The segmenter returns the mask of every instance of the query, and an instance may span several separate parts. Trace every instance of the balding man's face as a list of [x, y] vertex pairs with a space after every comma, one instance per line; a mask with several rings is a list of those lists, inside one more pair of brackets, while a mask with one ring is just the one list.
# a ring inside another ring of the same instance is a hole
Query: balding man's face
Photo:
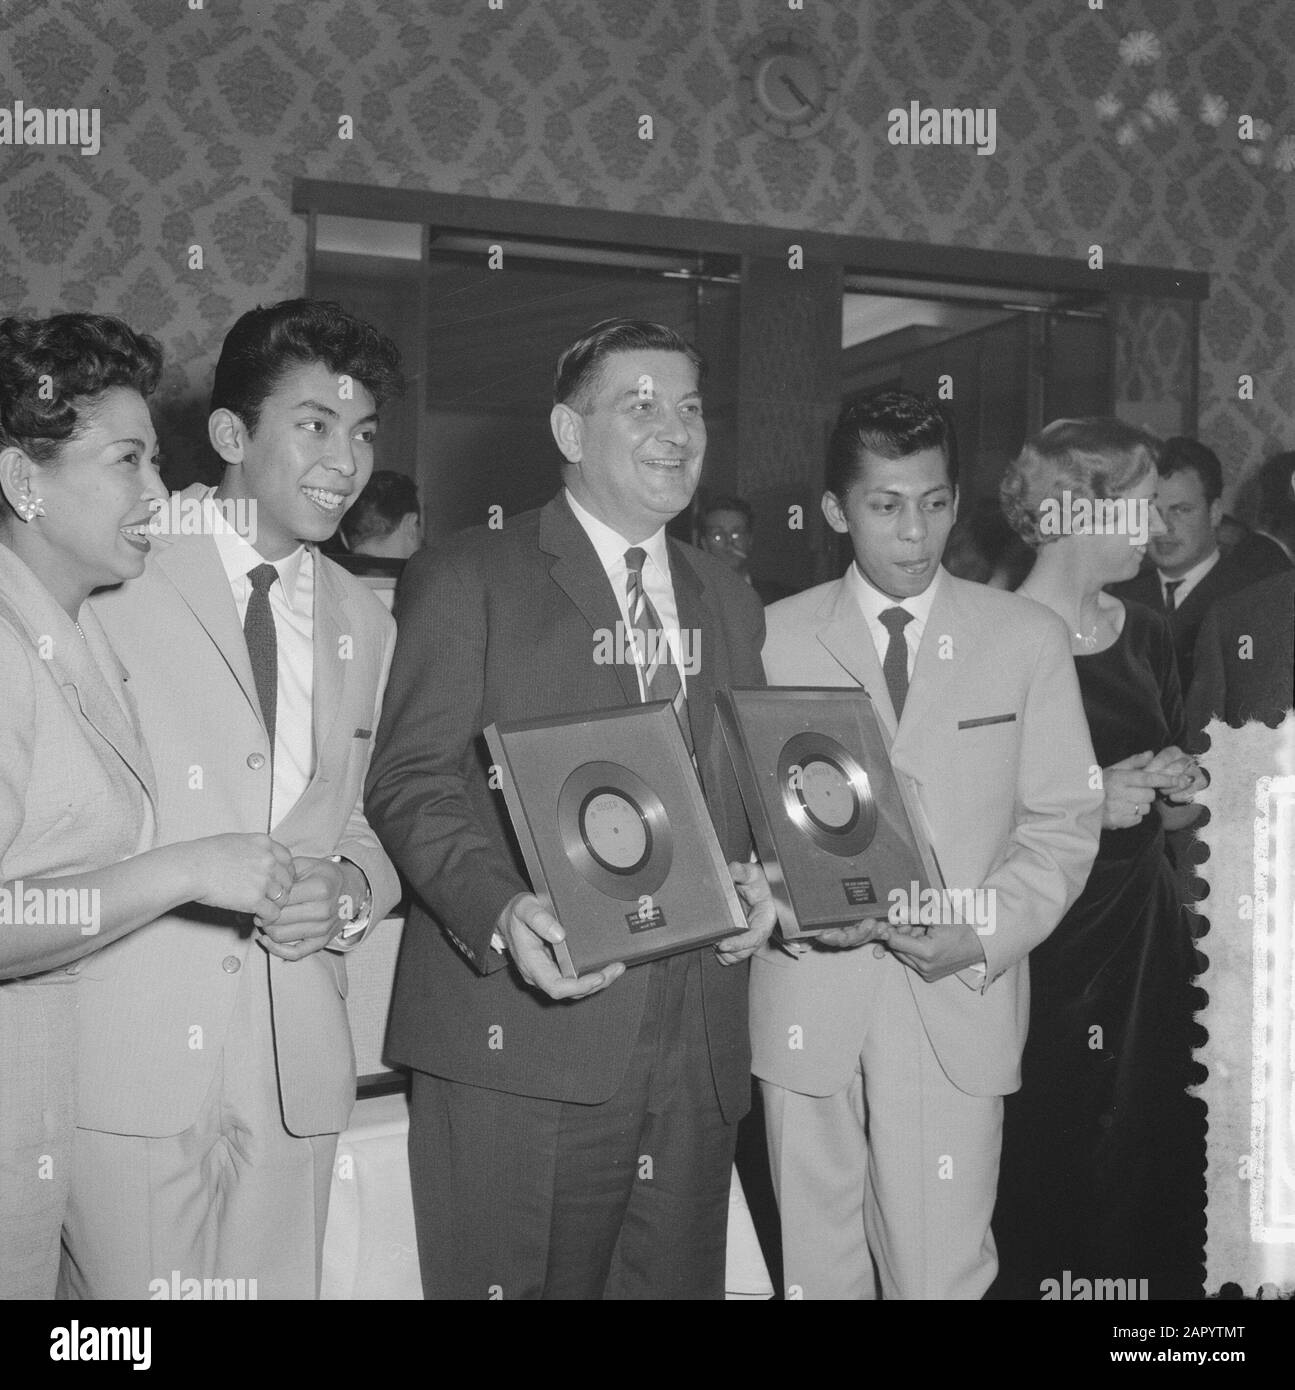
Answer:
[[683, 352], [649, 350], [612, 353], [603, 363], [590, 410], [581, 414], [559, 404], [552, 416], [555, 436], [568, 462], [565, 481], [580, 504], [633, 543], [647, 538], [689, 505], [699, 479], [706, 439], [696, 368]]

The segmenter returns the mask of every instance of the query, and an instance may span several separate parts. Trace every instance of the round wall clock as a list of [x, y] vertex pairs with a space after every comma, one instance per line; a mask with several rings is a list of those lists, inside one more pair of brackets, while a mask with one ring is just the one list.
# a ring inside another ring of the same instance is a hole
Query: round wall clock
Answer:
[[826, 51], [792, 25], [763, 30], [747, 44], [739, 64], [740, 89], [744, 107], [758, 126], [783, 138], [801, 139], [819, 132], [830, 120], [838, 96], [839, 82], [834, 62]]

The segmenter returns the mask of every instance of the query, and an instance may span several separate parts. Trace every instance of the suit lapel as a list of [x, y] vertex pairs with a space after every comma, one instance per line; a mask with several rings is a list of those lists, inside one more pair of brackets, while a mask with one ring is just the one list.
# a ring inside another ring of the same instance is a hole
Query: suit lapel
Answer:
[[348, 598], [328, 560], [315, 549], [314, 554], [313, 673], [312, 717], [314, 768], [318, 770], [322, 753], [340, 708], [343, 683], [343, 665], [340, 645], [346, 626], [345, 610], [348, 605]]
[[[614, 632], [621, 619], [620, 610], [605, 572], [592, 544], [560, 494], [545, 506], [540, 515], [539, 544], [541, 551], [553, 557], [549, 572], [554, 583], [563, 591], [590, 625], [589, 656], [593, 659], [594, 633], [603, 630]], [[640, 703], [637, 670], [630, 662], [616, 661], [614, 669], [628, 704]]]
[[[156, 811], [157, 807], [157, 790], [152, 767], [132, 703], [124, 691], [127, 676], [110, 645], [90, 605], [85, 603], [80, 612], [86, 642], [71, 653], [73, 659], [66, 668], [74, 686], [83, 715], [115, 750], [141, 783]], [[106, 686], [103, 674], [104, 670], [115, 672], [120, 696]]]
[[225, 661], [257, 718], [264, 724], [245, 639], [227, 576], [212, 537], [205, 535], [180, 535], [171, 538], [168, 544], [158, 547], [155, 565], [170, 581]]
[[683, 546], [668, 540], [672, 584], [684, 652], [691, 651], [700, 655], [695, 674], [688, 674], [686, 681], [686, 702], [690, 727], [699, 767], [704, 763], [704, 750], [708, 749], [713, 725], [717, 676], [711, 656], [718, 648], [717, 618], [708, 623], [704, 598], [704, 584], [687, 560]]
[[960, 647], [977, 639], [969, 616], [959, 601], [954, 582], [948, 574], [942, 574], [918, 650], [899, 728], [896, 734], [897, 744], [913, 731], [921, 728], [929, 715], [945, 696], [963, 654]]
[[879, 658], [864, 616], [843, 579], [836, 584], [835, 593], [829, 594], [821, 610], [826, 620], [817, 635], [820, 643], [832, 657], [869, 695], [881, 721], [892, 739], [896, 733], [896, 719]]
[[84, 639], [73, 622], [31, 571], [6, 548], [0, 545], [0, 609], [25, 630], [32, 644], [46, 659], [61, 686], [71, 689], [82, 716], [117, 754], [140, 783], [156, 809], [156, 786], [150, 761], [124, 684], [127, 678], [89, 603], [83, 604], [80, 616]]
[[1186, 620], [1180, 614], [1192, 619], [1202, 616], [1208, 606], [1226, 593], [1228, 589], [1229, 568], [1225, 557], [1220, 559], [1186, 597], [1180, 607], [1174, 610], [1174, 616], [1180, 624]]
[[943, 575], [917, 653], [901, 720], [897, 722], [878, 653], [865, 619], [843, 580], [822, 607], [827, 619], [818, 632], [818, 640], [836, 662], [865, 689], [893, 743], [899, 743], [910, 731], [919, 727], [945, 694], [960, 655], [955, 644], [952, 660], [941, 656], [941, 638], [957, 635], [959, 645], [973, 639], [968, 632], [968, 619], [958, 601], [955, 585], [947, 574]]

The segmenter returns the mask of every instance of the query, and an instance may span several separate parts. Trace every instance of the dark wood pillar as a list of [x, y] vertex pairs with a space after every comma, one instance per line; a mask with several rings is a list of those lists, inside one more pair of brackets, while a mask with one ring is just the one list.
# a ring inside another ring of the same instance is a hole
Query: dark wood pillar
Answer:
[[[820, 508], [826, 442], [840, 406], [843, 266], [806, 260], [801, 269], [790, 269], [789, 259], [743, 258], [742, 271], [736, 488], [756, 509], [757, 523], [753, 570], [757, 577], [778, 578], [802, 588], [828, 577], [827, 529]], [[800, 508], [800, 529], [794, 525], [792, 507]], [[788, 245], [795, 243], [795, 233], [788, 232]]]

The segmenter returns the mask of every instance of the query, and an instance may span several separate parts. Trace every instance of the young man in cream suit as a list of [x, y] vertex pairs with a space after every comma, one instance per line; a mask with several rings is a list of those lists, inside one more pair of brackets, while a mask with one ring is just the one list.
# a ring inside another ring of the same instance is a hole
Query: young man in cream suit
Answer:
[[65, 1241], [63, 1290], [74, 1297], [144, 1298], [185, 1278], [255, 1280], [259, 1299], [315, 1297], [334, 1150], [354, 1102], [354, 1061], [345, 1006], [347, 952], [399, 897], [396, 873], [363, 816], [361, 794], [395, 635], [391, 617], [367, 588], [317, 551], [371, 474], [378, 407], [400, 384], [395, 345], [333, 305], [298, 299], [244, 314], [225, 339], [214, 382], [208, 433], [226, 468], [216, 490], [196, 486], [170, 499], [144, 575], [95, 599], [96, 611], [127, 671], [158, 780], [160, 843], [231, 831], [268, 831], [292, 853], [295, 879], [275, 924], [189, 906], [98, 952], [83, 974], [75, 1168]]
[[1102, 798], [1065, 627], [1048, 609], [1015, 595], [956, 579], [939, 566], [957, 503], [945, 421], [925, 399], [898, 390], [869, 398], [845, 410], [831, 438], [823, 510], [834, 531], [851, 536], [855, 560], [843, 577], [769, 607], [764, 662], [769, 685], [863, 686], [891, 740], [893, 766], [914, 786], [947, 888], [990, 890], [977, 900], [993, 907], [977, 924], [947, 920], [925, 928], [879, 918], [822, 934], [814, 945], [768, 946], [754, 957], [751, 986], [753, 1069], [762, 1082], [772, 1170], [780, 1207], [788, 1297], [843, 1299], [886, 1299], [977, 1299], [988, 1289], [998, 1267], [990, 1227], [999, 1161], [1003, 1095], [1016, 1089], [1028, 1015], [1027, 953], [1054, 928], [1083, 885], [1097, 848]]

